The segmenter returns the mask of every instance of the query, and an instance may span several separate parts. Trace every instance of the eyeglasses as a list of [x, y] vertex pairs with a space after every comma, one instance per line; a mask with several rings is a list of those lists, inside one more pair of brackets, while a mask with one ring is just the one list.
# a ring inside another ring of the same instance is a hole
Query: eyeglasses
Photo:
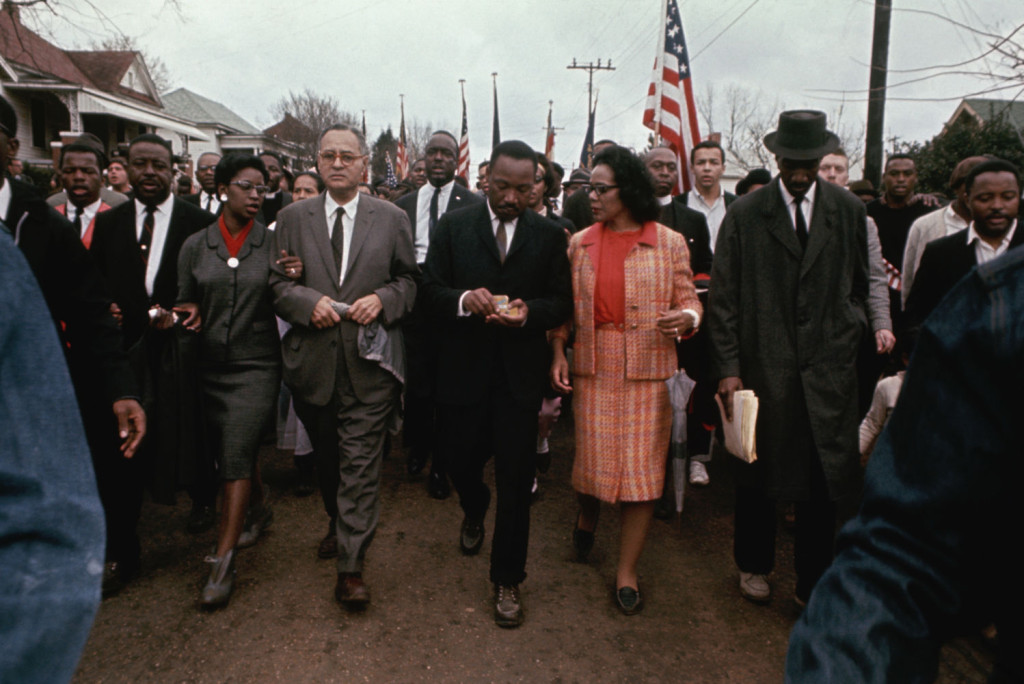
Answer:
[[239, 187], [243, 192], [248, 193], [254, 189], [259, 196], [263, 196], [269, 192], [270, 188], [264, 185], [257, 185], [247, 180], [240, 180], [231, 182], [230, 184]]
[[588, 184], [583, 184], [581, 187], [587, 194], [594, 193], [600, 197], [609, 191], [620, 187], [617, 185], [608, 185], [600, 184], [596, 185]]
[[337, 161], [341, 162], [342, 167], [348, 167], [360, 160], [365, 158], [368, 155], [354, 155], [350, 153], [331, 150], [324, 150], [319, 153], [318, 157], [321, 162], [327, 165], [333, 165]]
[[215, 163], [210, 165], [201, 165], [197, 167], [197, 171], [201, 172], [205, 172], [214, 171], [216, 167]]

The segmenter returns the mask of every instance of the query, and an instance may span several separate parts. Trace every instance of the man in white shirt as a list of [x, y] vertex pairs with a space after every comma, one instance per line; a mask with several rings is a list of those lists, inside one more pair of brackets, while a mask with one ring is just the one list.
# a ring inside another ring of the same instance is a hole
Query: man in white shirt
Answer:
[[[415, 310], [405, 319], [404, 328], [407, 351], [407, 383], [403, 443], [408, 447], [407, 470], [410, 476], [418, 476], [430, 459], [431, 466], [427, 491], [435, 499], [448, 498], [450, 492], [445, 455], [438, 452], [436, 445], [434, 388], [436, 371], [436, 342], [422, 304], [418, 301]], [[439, 219], [447, 212], [482, 203], [482, 198], [454, 181], [458, 155], [458, 143], [449, 131], [436, 131], [428, 140], [423, 162], [425, 182], [416, 193], [408, 193], [394, 203], [405, 211], [413, 228], [417, 262], [422, 266]]]
[[711, 240], [711, 250], [714, 251], [719, 229], [724, 218], [727, 208], [736, 198], [734, 194], [723, 191], [720, 181], [725, 169], [725, 153], [720, 143], [713, 140], [705, 140], [695, 145], [691, 151], [690, 157], [696, 185], [685, 196], [686, 205], [703, 213], [707, 219]]
[[61, 148], [60, 171], [67, 202], [58, 205], [54, 208], [69, 219], [75, 227], [82, 242], [88, 249], [91, 244], [96, 214], [109, 210], [111, 206], [102, 200], [100, 194], [103, 184], [103, 178], [101, 170], [106, 164], [105, 156], [102, 151], [83, 136], [72, 143]]
[[215, 178], [215, 169], [222, 156], [213, 152], [206, 152], [199, 156], [195, 171], [195, 177], [200, 186], [200, 193], [185, 195], [182, 199], [198, 206], [215, 215], [219, 215], [221, 208], [221, 202], [217, 193]]

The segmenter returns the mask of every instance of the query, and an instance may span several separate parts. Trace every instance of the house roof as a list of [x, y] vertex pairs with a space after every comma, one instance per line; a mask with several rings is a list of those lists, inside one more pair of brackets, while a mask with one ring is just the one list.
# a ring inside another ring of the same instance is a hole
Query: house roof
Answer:
[[211, 100], [185, 88], [179, 88], [162, 96], [164, 107], [170, 113], [181, 118], [201, 124], [212, 124], [228, 129], [232, 132], [242, 134], [259, 134], [258, 129], [221, 103]]
[[125, 73], [138, 57], [138, 53], [133, 51], [65, 51], [49, 42], [21, 24], [16, 8], [6, 5], [0, 11], [0, 53], [10, 64], [20, 66], [29, 78], [36, 76], [49, 77], [68, 83], [75, 84], [134, 99], [149, 105], [159, 107], [160, 103], [153, 97], [121, 86], [120, 82]]
[[289, 113], [285, 113], [284, 119], [263, 131], [266, 134], [285, 140], [297, 142], [304, 142], [312, 139], [317, 134], [298, 119]]
[[1024, 101], [977, 98], [968, 98], [963, 101], [954, 114], [953, 121], [964, 109], [984, 122], [990, 121], [1002, 115], [1008, 123], [1019, 131], [1024, 130]]

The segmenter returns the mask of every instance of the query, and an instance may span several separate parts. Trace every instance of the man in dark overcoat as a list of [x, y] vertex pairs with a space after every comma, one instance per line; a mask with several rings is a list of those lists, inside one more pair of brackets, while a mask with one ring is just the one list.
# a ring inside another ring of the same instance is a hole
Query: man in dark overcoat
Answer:
[[832, 558], [837, 506], [859, 492], [857, 385], [855, 365], [858, 344], [867, 327], [868, 268], [864, 206], [855, 196], [817, 177], [820, 158], [839, 147], [838, 138], [826, 129], [825, 114], [814, 111], [789, 111], [781, 113], [778, 130], [765, 137], [765, 144], [776, 156], [780, 174], [768, 185], [737, 200], [728, 211], [716, 244], [708, 322], [713, 347], [712, 370], [720, 380], [718, 393], [728, 409], [735, 390], [750, 388], [760, 397], [756, 434], [757, 461], [752, 464], [737, 462], [734, 555], [739, 568], [741, 594], [754, 602], [766, 602], [772, 593], [767, 577], [774, 565], [775, 502], [795, 501], [795, 554], [797, 603], [805, 601]]

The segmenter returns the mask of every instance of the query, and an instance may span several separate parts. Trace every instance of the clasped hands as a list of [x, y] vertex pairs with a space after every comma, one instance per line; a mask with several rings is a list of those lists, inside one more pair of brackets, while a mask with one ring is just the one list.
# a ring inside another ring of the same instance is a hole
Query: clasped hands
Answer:
[[506, 327], [522, 327], [525, 323], [528, 313], [528, 308], [524, 301], [518, 298], [508, 302], [508, 311], [499, 311], [494, 300], [494, 296], [485, 287], [467, 291], [462, 300], [463, 309], [472, 314], [484, 317], [485, 323], [502, 325]]
[[[360, 325], [367, 325], [376, 320], [383, 308], [382, 301], [376, 293], [371, 293], [355, 301], [347, 311], [346, 318]], [[330, 328], [339, 324], [343, 317], [334, 309], [334, 300], [324, 294], [317, 302], [311, 314], [310, 322], [313, 327], [320, 329]]]

